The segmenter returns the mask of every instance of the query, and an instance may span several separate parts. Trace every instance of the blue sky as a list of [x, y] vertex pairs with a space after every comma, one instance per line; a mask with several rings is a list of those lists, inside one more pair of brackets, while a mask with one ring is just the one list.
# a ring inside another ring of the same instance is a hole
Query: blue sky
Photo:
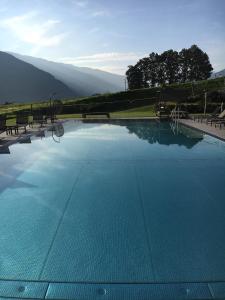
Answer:
[[10, 51], [76, 65], [97, 68], [115, 73], [124, 74], [129, 64], [133, 64], [140, 58], [153, 51], [160, 52], [170, 49], [178, 50], [196, 44], [209, 54], [213, 67], [217, 71], [225, 68], [225, 0], [113, 0], [0, 0], [0, 11], [1, 15], [0, 22], [0, 51]]

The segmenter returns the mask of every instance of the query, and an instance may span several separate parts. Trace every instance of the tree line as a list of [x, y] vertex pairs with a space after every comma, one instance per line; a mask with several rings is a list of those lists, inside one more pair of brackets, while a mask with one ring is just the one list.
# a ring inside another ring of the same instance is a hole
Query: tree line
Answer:
[[145, 88], [159, 86], [166, 84], [179, 83], [184, 83], [190, 81], [195, 81], [208, 79], [211, 75], [213, 69], [208, 57], [207, 53], [203, 52], [197, 45], [193, 45], [187, 49], [183, 49], [179, 52], [172, 50], [168, 50], [160, 54], [153, 52], [147, 57], [140, 59], [135, 66], [129, 65], [126, 73], [128, 84], [129, 90], [136, 89]]

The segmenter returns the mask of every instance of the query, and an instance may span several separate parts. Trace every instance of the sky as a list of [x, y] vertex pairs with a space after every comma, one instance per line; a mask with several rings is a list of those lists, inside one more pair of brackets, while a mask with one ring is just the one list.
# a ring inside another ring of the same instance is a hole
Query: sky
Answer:
[[208, 54], [215, 72], [225, 68], [225, 0], [99, 0], [0, 0], [0, 50], [13, 52], [43, 58], [54, 61], [73, 64], [77, 66], [95, 68], [118, 74], [124, 74], [128, 66], [134, 64], [141, 58], [152, 52], [160, 53], [169, 49], [180, 50], [196, 44]]

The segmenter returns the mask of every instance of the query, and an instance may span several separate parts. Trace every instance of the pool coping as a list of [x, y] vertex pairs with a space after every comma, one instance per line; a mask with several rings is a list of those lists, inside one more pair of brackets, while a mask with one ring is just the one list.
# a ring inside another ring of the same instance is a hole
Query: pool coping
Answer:
[[196, 123], [194, 120], [190, 119], [180, 119], [179, 118], [178, 123], [186, 126], [190, 128], [195, 129], [206, 134], [218, 139], [222, 141], [225, 141], [225, 130], [223, 129], [219, 129], [208, 125], [203, 123]]
[[70, 299], [68, 300], [77, 299], [103, 299], [104, 295], [108, 299], [122, 299], [126, 300], [147, 299], [163, 300], [192, 299], [224, 299], [225, 295], [225, 281], [186, 282], [162, 282], [124, 283], [113, 283], [71, 282], [38, 281], [22, 280], [4, 280], [0, 280], [0, 298], [15, 299]]

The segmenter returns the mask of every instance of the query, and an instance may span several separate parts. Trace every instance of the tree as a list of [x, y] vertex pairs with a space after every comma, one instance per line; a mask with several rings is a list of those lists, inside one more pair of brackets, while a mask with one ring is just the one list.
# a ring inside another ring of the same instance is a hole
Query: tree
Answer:
[[210, 63], [208, 55], [204, 52], [197, 46], [196, 45], [192, 45], [189, 49], [181, 49], [183, 50], [179, 53], [180, 65], [180, 78], [181, 82], [191, 81], [204, 80], [209, 78], [213, 69], [211, 64]]
[[191, 81], [204, 80], [209, 78], [213, 69], [210, 63], [208, 55], [204, 52], [196, 45], [192, 45], [189, 49], [182, 49], [179, 53], [171, 49], [166, 51], [161, 54], [156, 53], [152, 52], [148, 57], [145, 57], [139, 60], [135, 66], [129, 66], [126, 73], [129, 86], [129, 89], [136, 89], [149, 87], [153, 87], [157, 85], [163, 85], [167, 83], [170, 84], [178, 82], [184, 82]]
[[179, 53], [179, 80], [182, 84], [183, 83], [187, 81], [189, 77], [190, 67], [190, 52], [189, 50], [184, 48]]
[[162, 68], [164, 72], [164, 81], [165, 81], [169, 84], [171, 84], [177, 82], [179, 77], [179, 55], [177, 51], [169, 50], [164, 52], [159, 56], [161, 56], [161, 60]]
[[136, 66], [138, 65], [133, 66], [132, 65], [128, 66], [128, 69], [126, 73], [128, 84], [129, 89], [131, 90], [135, 89], [139, 89], [143, 87], [142, 74], [142, 73], [138, 67]]
[[149, 74], [149, 59], [147, 58], [141, 58], [143, 59], [139, 60], [136, 66], [140, 71], [142, 76], [142, 84], [141, 82], [142, 88], [148, 88], [149, 86], [149, 79], [150, 81]]
[[188, 49], [190, 53], [190, 57], [189, 64], [190, 67], [188, 80], [190, 81], [197, 80], [204, 80], [209, 78], [213, 69], [211, 64], [210, 64], [208, 55], [200, 49], [197, 45], [193, 45]]
[[156, 80], [157, 85], [164, 85], [166, 83], [166, 79], [165, 66], [163, 60], [164, 59], [162, 55], [156, 54], [156, 66], [157, 82]]
[[148, 58], [149, 70], [149, 83], [151, 87], [154, 87], [157, 83], [158, 82], [157, 79], [158, 72], [157, 70], [158, 66], [157, 55], [159, 54], [157, 54], [153, 52], [151, 53], [150, 54]]

